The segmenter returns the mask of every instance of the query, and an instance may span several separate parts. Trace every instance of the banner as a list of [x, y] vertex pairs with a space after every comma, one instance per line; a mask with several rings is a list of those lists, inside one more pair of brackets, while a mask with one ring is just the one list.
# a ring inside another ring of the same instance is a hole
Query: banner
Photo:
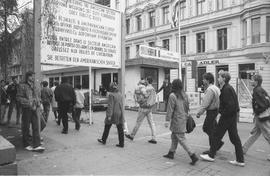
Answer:
[[107, 7], [81, 0], [42, 0], [41, 13], [41, 63], [80, 66], [86, 66], [108, 68], [120, 68], [121, 64], [121, 13]]

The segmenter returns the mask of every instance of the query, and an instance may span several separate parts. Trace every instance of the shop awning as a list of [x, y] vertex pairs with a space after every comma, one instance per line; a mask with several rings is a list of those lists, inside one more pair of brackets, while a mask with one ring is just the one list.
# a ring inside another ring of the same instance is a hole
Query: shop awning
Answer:
[[173, 62], [157, 59], [149, 58], [139, 57], [137, 58], [131, 59], [127, 59], [126, 62], [126, 66], [131, 66], [140, 65], [151, 66], [165, 68], [177, 69], [179, 66], [178, 62]]

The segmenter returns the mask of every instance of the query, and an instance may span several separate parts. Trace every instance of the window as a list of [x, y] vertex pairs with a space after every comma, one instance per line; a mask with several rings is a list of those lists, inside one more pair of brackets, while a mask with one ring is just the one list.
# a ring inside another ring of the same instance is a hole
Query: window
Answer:
[[168, 24], [169, 22], [169, 6], [167, 6], [163, 8], [163, 24]]
[[[181, 36], [181, 53], [182, 55], [186, 54], [186, 36]], [[179, 52], [179, 37], [177, 37], [177, 43], [176, 41], [177, 45], [176, 48], [177, 46], [176, 51]]]
[[149, 46], [151, 47], [155, 47], [155, 42], [149, 42]]
[[166, 39], [162, 41], [162, 44], [163, 48], [169, 50], [170, 49], [169, 46], [169, 39]]
[[130, 19], [127, 19], [126, 22], [126, 34], [129, 34], [130, 32]]
[[63, 80], [67, 82], [68, 83], [73, 86], [73, 76], [63, 76], [62, 79]]
[[115, 1], [115, 6], [118, 11], [120, 8], [120, 1], [118, 0]]
[[260, 43], [260, 18], [255, 18], [251, 20], [252, 30], [251, 28], [252, 32], [251, 30], [252, 34], [252, 44]]
[[185, 13], [186, 9], [186, 1], [184, 0], [185, 1], [181, 1], [180, 4], [180, 19], [184, 19], [185, 17], [185, 15], [186, 11]]
[[247, 43], [247, 22], [245, 19], [243, 22], [243, 44], [246, 45]]
[[140, 45], [136, 45], [136, 56], [140, 55], [139, 54], [139, 51]]
[[201, 33], [196, 34], [197, 38], [197, 52], [200, 53], [205, 52], [205, 33], [203, 32]]
[[151, 11], [150, 13], [149, 11], [149, 27], [151, 28], [155, 26], [155, 11]]
[[224, 8], [224, 0], [217, 0], [217, 10], [220, 10]]
[[79, 74], [78, 76], [74, 76], [74, 87], [78, 86], [76, 85], [81, 85], [81, 76]]
[[50, 77], [49, 80], [49, 86], [50, 88], [53, 87], [54, 79], [55, 78]]
[[141, 31], [142, 27], [141, 15], [139, 15], [136, 17], [137, 21], [137, 31]]
[[199, 15], [203, 14], [204, 10], [204, 8], [205, 0], [197, 0], [197, 15]]
[[82, 75], [82, 89], [89, 89], [89, 75]]
[[130, 47], [126, 47], [126, 59], [130, 59]]
[[226, 50], [227, 48], [227, 28], [222, 28], [224, 29], [218, 29], [217, 32], [218, 48], [218, 50]]
[[266, 19], [266, 41], [269, 42], [270, 42], [270, 16], [267, 16]]

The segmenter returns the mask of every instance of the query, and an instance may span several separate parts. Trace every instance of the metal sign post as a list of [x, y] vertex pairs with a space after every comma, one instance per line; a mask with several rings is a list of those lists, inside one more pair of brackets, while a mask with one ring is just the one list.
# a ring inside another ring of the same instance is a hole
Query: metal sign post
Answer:
[[93, 121], [92, 106], [92, 93], [91, 89], [92, 85], [91, 76], [92, 78], [92, 69], [90, 65], [89, 70], [89, 125], [92, 125], [94, 122]]

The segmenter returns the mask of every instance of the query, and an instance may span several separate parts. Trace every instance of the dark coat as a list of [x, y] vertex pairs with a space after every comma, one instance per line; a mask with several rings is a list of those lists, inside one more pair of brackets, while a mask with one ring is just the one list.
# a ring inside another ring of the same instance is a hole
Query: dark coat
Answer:
[[[122, 96], [120, 92], [110, 92], [109, 94], [108, 107], [106, 113], [105, 124], [114, 124], [119, 125], [117, 124], [122, 124], [124, 123], [123, 108], [123, 100]], [[111, 117], [111, 120], [108, 119], [108, 117]]]
[[253, 110], [256, 115], [258, 115], [266, 110], [269, 106], [269, 102], [267, 102], [268, 100], [264, 97], [268, 96], [269, 97], [266, 91], [260, 86], [256, 86], [253, 90], [252, 100], [252, 104]]
[[171, 83], [168, 83], [167, 86], [164, 82], [162, 86], [158, 91], [159, 93], [162, 89], [163, 91], [163, 97], [164, 101], [168, 101], [170, 93], [171, 93]]
[[221, 117], [231, 118], [236, 117], [237, 112], [239, 112], [239, 104], [238, 99], [236, 93], [234, 89], [230, 84], [227, 83], [222, 87], [221, 91], [220, 98], [220, 106], [219, 111], [221, 115]]
[[56, 88], [54, 92], [56, 101], [59, 102], [69, 102], [73, 104], [74, 106], [76, 102], [76, 97], [75, 92], [73, 88], [70, 84], [66, 83], [63, 83], [56, 87]]
[[19, 85], [17, 84], [12, 83], [12, 84], [8, 86], [7, 91], [7, 93], [12, 101], [16, 101], [16, 97], [17, 91]]

